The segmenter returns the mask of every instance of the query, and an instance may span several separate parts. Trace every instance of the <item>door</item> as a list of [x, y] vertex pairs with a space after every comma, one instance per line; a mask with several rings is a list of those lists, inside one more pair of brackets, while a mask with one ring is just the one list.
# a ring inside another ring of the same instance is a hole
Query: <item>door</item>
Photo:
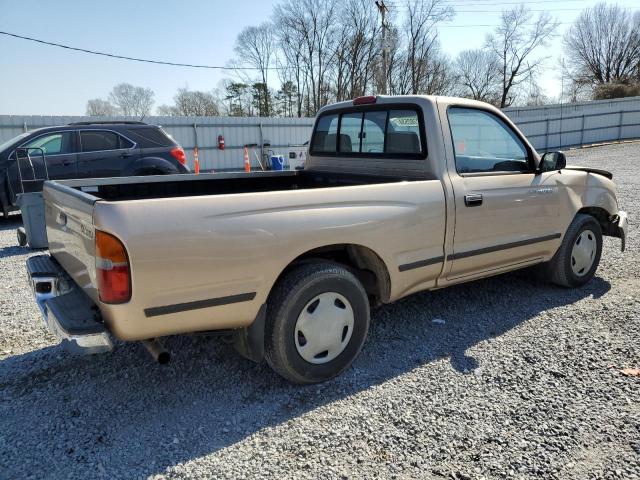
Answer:
[[[17, 162], [12, 162], [9, 171], [9, 175], [12, 197], [21, 192], [20, 175], [24, 181], [24, 191], [42, 190], [42, 182], [29, 182], [29, 180], [42, 180], [46, 178], [48, 172], [49, 179], [56, 180], [77, 178], [77, 163], [75, 141], [75, 131], [62, 131], [60, 132], [51, 132], [41, 135], [29, 140], [23, 144], [12, 154], [12, 158], [18, 158], [20, 169], [19, 173]], [[44, 164], [46, 160], [46, 169]]]
[[452, 261], [447, 278], [452, 279], [493, 271], [506, 267], [522, 265], [551, 254], [560, 243], [558, 193], [554, 179], [558, 172], [536, 173], [532, 151], [514, 130], [496, 114], [486, 110], [451, 106], [447, 113], [453, 144], [455, 164], [455, 172], [450, 172], [455, 197], [455, 222]]
[[80, 139], [80, 151], [78, 155], [78, 174], [80, 178], [113, 177], [121, 176], [121, 172], [126, 169], [129, 164], [139, 158], [138, 150], [134, 142], [113, 131], [107, 130], [83, 130], [79, 131]]

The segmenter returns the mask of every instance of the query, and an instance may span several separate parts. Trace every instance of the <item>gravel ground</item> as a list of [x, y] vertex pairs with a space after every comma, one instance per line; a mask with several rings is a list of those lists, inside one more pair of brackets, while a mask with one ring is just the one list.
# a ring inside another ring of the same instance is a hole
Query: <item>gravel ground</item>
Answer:
[[14, 230], [20, 217], [0, 223], [0, 478], [363, 478], [558, 478], [563, 479], [640, 478], [640, 379], [621, 375], [621, 367], [640, 367], [640, 234], [636, 223], [640, 215], [640, 144], [625, 144], [572, 151], [569, 163], [602, 167], [613, 171], [620, 188], [620, 204], [632, 218], [626, 254], [619, 253], [619, 240], [606, 238], [602, 262], [595, 279], [582, 289], [566, 290], [538, 283], [519, 272], [431, 293], [418, 294], [374, 313], [369, 339], [355, 365], [340, 378], [320, 386], [302, 387], [289, 385], [263, 365], [255, 365], [238, 357], [232, 348], [215, 339], [194, 336], [168, 339], [174, 355], [171, 365], [155, 366], [139, 344], [120, 344], [111, 355], [78, 358], [67, 355], [43, 329], [25, 280], [24, 262], [30, 252], [15, 246]]

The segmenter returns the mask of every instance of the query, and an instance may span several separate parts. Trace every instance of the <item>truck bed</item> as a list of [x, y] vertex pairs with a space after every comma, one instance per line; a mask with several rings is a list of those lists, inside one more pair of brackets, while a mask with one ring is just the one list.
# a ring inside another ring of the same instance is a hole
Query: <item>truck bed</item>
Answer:
[[380, 175], [353, 173], [344, 173], [298, 170], [300, 171], [270, 172], [189, 175], [172, 175], [117, 178], [71, 180], [55, 182], [79, 191], [89, 193], [95, 197], [108, 201], [117, 201], [194, 196], [249, 193], [361, 185], [379, 184], [413, 180], [418, 180], [409, 176], [391, 175]]
[[[378, 256], [393, 276], [405, 271], [388, 294], [392, 299], [433, 283], [440, 272], [443, 253], [445, 212], [444, 191], [440, 180], [397, 175], [315, 171], [188, 175], [72, 180], [45, 183], [44, 191], [47, 232], [51, 254], [79, 287], [98, 305], [110, 331], [120, 339], [131, 340], [197, 331], [242, 328], [253, 322], [279, 275], [300, 255], [328, 245], [357, 245]], [[111, 234], [122, 241], [130, 260], [132, 293], [130, 301], [122, 304], [100, 303], [97, 289], [95, 235], [96, 230]], [[229, 299], [247, 299], [240, 303]]]

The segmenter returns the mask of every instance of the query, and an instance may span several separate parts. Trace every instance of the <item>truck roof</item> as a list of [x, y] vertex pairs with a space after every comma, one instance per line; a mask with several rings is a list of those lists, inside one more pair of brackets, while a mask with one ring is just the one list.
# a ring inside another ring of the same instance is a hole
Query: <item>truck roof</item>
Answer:
[[[366, 97], [357, 97], [356, 99], [344, 101], [324, 106], [319, 110], [318, 115], [327, 111], [344, 108], [363, 107], [374, 104], [413, 103], [418, 103], [426, 101], [433, 104], [437, 103], [441, 105], [453, 105], [482, 108], [499, 112], [501, 110], [490, 104], [475, 100], [459, 97], [428, 95], [373, 95]], [[366, 99], [370, 99], [363, 103], [359, 103], [359, 99]]]

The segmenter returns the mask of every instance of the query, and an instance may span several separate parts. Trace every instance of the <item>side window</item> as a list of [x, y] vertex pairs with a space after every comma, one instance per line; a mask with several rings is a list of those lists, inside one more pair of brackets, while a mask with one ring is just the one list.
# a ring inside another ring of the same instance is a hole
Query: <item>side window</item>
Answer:
[[460, 173], [491, 172], [508, 172], [529, 171], [530, 167], [526, 147], [510, 128], [499, 118], [492, 113], [476, 109], [452, 107], [447, 111], [454, 145], [456, 169]]
[[80, 132], [81, 146], [81, 152], [88, 152], [108, 150], [116, 150], [122, 148], [131, 148], [133, 144], [116, 133], [109, 131], [88, 130]]
[[134, 145], [135, 144], [131, 141], [121, 136], [119, 136], [120, 146], [119, 148], [124, 149], [128, 149], [133, 147]]
[[362, 142], [361, 153], [384, 153], [385, 132], [387, 117], [387, 111], [373, 111], [365, 113], [362, 129]]
[[320, 153], [336, 153], [338, 122], [338, 114], [326, 115], [319, 118], [313, 138], [312, 151]]
[[65, 154], [73, 152], [72, 132], [59, 132], [42, 136], [35, 139], [22, 146], [21, 148], [34, 149], [28, 153], [34, 156], [41, 155], [40, 149], [42, 149], [46, 155]]
[[363, 113], [349, 113], [344, 115], [343, 113], [340, 125], [339, 140], [339, 152], [343, 153], [360, 152], [360, 137]]
[[134, 139], [142, 148], [151, 148], [160, 146], [163, 147], [170, 147], [174, 145], [174, 143], [170, 137], [160, 127], [140, 127], [136, 128], [127, 129], [127, 136]]
[[418, 116], [416, 111], [412, 110], [390, 110], [386, 138], [387, 153], [406, 154], [417, 154], [421, 152], [422, 148], [420, 138], [420, 129]]

